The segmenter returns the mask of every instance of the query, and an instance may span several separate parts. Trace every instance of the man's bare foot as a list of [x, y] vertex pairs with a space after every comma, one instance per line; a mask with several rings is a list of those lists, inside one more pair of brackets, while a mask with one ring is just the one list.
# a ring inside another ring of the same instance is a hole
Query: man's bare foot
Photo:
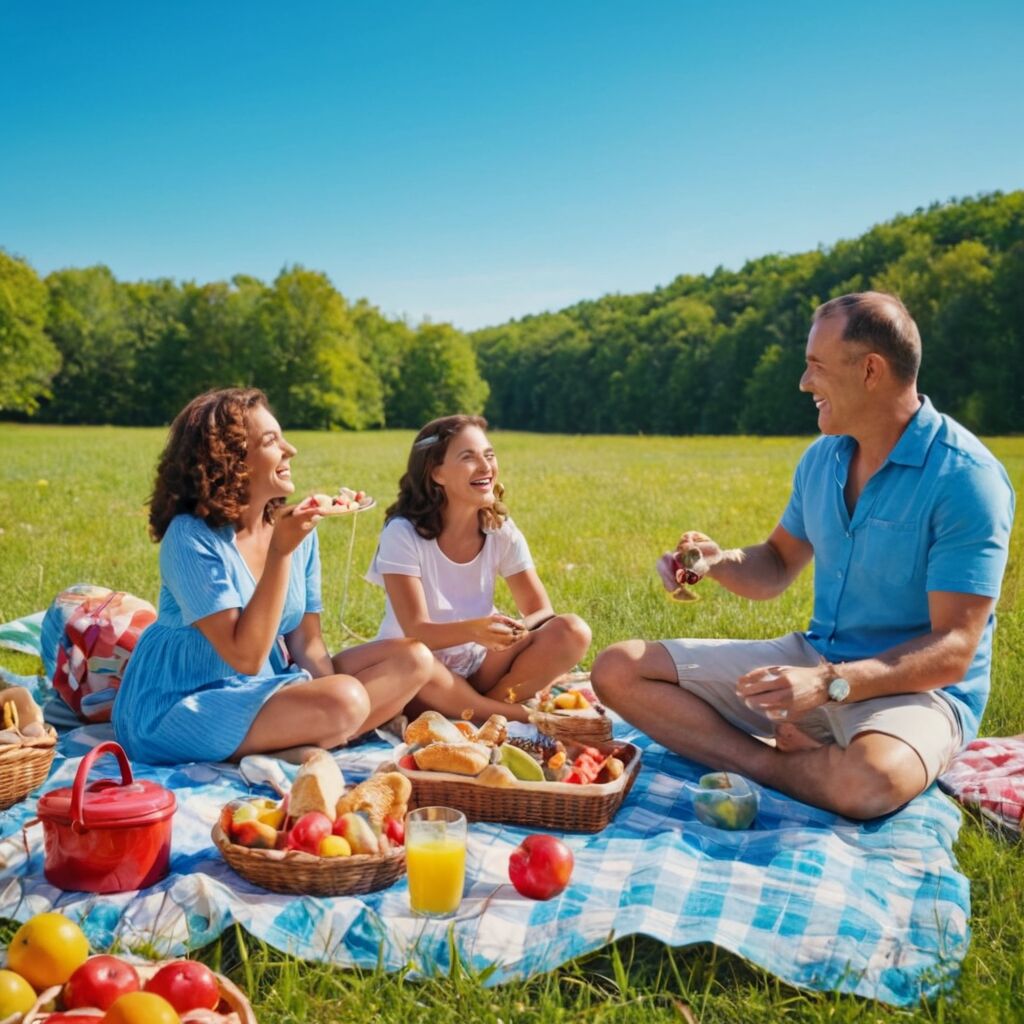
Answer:
[[776, 749], [782, 752], [794, 752], [811, 750], [819, 748], [824, 745], [791, 723], [780, 723], [775, 726]]

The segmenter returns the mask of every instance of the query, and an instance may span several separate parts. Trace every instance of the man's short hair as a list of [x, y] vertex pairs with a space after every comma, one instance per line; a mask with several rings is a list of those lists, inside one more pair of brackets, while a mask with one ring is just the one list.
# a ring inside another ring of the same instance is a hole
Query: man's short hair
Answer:
[[813, 323], [839, 315], [846, 317], [841, 340], [864, 344], [885, 357], [898, 380], [909, 383], [916, 380], [921, 360], [921, 340], [917, 325], [899, 298], [890, 294], [878, 292], [862, 292], [839, 296], [820, 305], [814, 313]]

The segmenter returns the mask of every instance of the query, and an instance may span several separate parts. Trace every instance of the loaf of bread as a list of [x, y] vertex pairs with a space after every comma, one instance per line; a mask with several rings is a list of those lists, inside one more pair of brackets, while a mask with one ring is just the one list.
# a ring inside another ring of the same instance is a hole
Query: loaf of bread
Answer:
[[406, 813], [408, 802], [412, 792], [412, 786], [409, 780], [399, 772], [376, 773], [339, 798], [335, 809], [338, 817], [349, 812], [365, 812], [375, 830], [380, 831], [387, 817], [402, 819]]
[[440, 743], [456, 744], [465, 742], [465, 738], [458, 728], [450, 721], [438, 712], [434, 711], [425, 711], [407, 727], [404, 736], [405, 742], [410, 746]]
[[332, 822], [336, 819], [336, 806], [344, 790], [344, 781], [342, 773], [334, 758], [326, 751], [320, 750], [302, 764], [291, 790], [288, 808], [289, 816], [296, 819], [311, 811], [318, 811], [327, 815]]
[[441, 771], [470, 776], [477, 776], [490, 762], [490, 749], [484, 745], [462, 741], [457, 743], [434, 743], [415, 751], [412, 755], [419, 770]]

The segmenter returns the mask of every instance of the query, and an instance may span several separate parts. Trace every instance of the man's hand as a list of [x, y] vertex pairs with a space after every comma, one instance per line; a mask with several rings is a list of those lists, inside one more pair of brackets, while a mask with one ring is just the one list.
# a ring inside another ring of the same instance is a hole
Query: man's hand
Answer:
[[829, 672], [824, 662], [814, 667], [774, 666], [758, 668], [739, 678], [736, 689], [738, 696], [754, 710], [758, 710], [774, 721], [798, 720], [812, 710], [828, 702], [828, 690]]
[[687, 531], [682, 534], [675, 550], [681, 554], [690, 548], [695, 547], [699, 549], [707, 564], [709, 569], [722, 560], [723, 556], [723, 551], [717, 543], [706, 535], [697, 531]]

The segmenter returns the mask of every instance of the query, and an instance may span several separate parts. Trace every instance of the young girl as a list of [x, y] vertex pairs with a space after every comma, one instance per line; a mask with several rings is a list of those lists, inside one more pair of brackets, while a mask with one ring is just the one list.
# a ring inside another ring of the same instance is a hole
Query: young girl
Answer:
[[260, 390], [231, 389], [209, 392], [193, 400], [175, 419], [158, 467], [149, 520], [151, 536], [160, 543], [161, 585], [158, 620], [144, 630], [130, 659], [112, 711], [116, 736], [131, 758], [150, 763], [215, 761], [299, 745], [336, 746], [398, 714], [433, 673], [433, 656], [421, 643], [399, 639], [348, 649], [330, 658], [321, 633], [320, 565], [316, 525], [321, 517], [311, 499], [284, 508], [285, 499], [295, 491], [289, 466], [297, 450], [286, 441]]
[[[386, 612], [377, 638], [410, 637], [422, 642], [435, 653], [431, 679], [419, 692], [410, 711], [433, 708], [453, 718], [470, 709], [480, 721], [495, 712], [525, 722], [527, 714], [520, 703], [576, 664], [590, 645], [590, 630], [583, 620], [572, 614], [556, 615], [536, 571], [525, 539], [502, 504], [496, 455], [485, 433], [485, 419], [455, 414], [424, 425], [414, 441], [397, 500], [388, 510], [378, 547], [366, 579], [386, 589]], [[506, 580], [523, 621], [496, 612], [493, 592], [499, 575]]]

